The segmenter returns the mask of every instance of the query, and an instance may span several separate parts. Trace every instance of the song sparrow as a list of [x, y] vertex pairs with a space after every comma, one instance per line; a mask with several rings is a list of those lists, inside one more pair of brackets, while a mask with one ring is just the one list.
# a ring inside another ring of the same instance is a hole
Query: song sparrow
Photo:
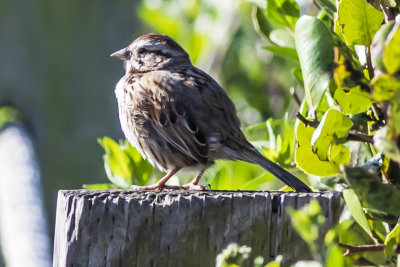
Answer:
[[[110, 56], [124, 60], [126, 72], [116, 86], [115, 92], [118, 103], [121, 127], [127, 139], [154, 166], [168, 173], [161, 180], [153, 185], [133, 188], [150, 190], [154, 189], [169, 188], [202, 189], [203, 187], [197, 185], [204, 171], [218, 159], [239, 160], [260, 165], [295, 190], [301, 192], [311, 192], [310, 188], [297, 178], [274, 163], [262, 156], [246, 139], [240, 128], [240, 124], [234, 105], [222, 87], [211, 77], [201, 70], [193, 66], [186, 51], [169, 36], [158, 34], [147, 34], [136, 39], [127, 47], [116, 52]], [[168, 179], [181, 169], [191, 169], [199, 172], [191, 183], [183, 186], [165, 186]]]

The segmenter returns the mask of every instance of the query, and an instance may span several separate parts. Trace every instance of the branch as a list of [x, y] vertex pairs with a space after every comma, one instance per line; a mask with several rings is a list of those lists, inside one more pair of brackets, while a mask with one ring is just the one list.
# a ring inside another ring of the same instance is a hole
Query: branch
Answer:
[[371, 52], [370, 45], [366, 45], [368, 46], [365, 46], [365, 50], [367, 65], [370, 81], [374, 78], [374, 70], [372, 64], [371, 56]]
[[312, 0], [312, 2], [319, 10], [323, 10], [322, 9], [318, 3], [314, 0]]
[[319, 122], [320, 121], [316, 120], [311, 121], [306, 119], [303, 115], [298, 112], [296, 115], [297, 118], [301, 121], [307, 126], [311, 126], [315, 128], [318, 126]]
[[290, 93], [293, 98], [298, 106], [300, 107], [301, 106], [301, 102], [300, 99], [295, 90], [294, 87], [291, 87], [290, 89]]
[[347, 256], [356, 253], [360, 253], [370, 251], [383, 251], [385, 247], [384, 244], [363, 245], [357, 246], [353, 246], [341, 243], [339, 243], [339, 247], [346, 249], [344, 256]]
[[[374, 70], [372, 65], [371, 54], [371, 49], [369, 45], [367, 46], [365, 46], [365, 50], [367, 65], [370, 81], [374, 78]], [[379, 107], [375, 104], [377, 103], [373, 103], [371, 107], [372, 111], [377, 119], [380, 120], [382, 117], [383, 119], [383, 114]]]
[[372, 145], [373, 141], [373, 136], [369, 135], [359, 132], [349, 132], [348, 137], [347, 135], [347, 140], [352, 141], [357, 141], [371, 143]]

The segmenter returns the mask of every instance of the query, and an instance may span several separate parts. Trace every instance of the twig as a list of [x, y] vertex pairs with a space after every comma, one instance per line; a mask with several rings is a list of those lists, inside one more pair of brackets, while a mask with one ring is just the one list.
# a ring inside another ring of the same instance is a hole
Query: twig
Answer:
[[358, 141], [370, 143], [372, 144], [373, 142], [373, 136], [369, 135], [359, 132], [349, 132], [348, 137], [347, 135], [347, 140], [354, 141]]
[[366, 45], [368, 46], [365, 46], [365, 51], [367, 63], [367, 65], [370, 81], [374, 78], [374, 70], [372, 64], [371, 56], [371, 52], [370, 45]]
[[297, 118], [301, 121], [307, 126], [311, 126], [315, 128], [318, 126], [319, 122], [314, 120], [312, 121], [306, 119], [303, 115], [298, 112], [296, 115]]
[[322, 10], [322, 9], [318, 3], [314, 0], [312, 0], [313, 4], [320, 10]]
[[295, 90], [294, 87], [291, 87], [290, 89], [290, 93], [293, 98], [298, 106], [300, 107], [301, 106], [301, 102], [300, 99]]
[[353, 246], [341, 243], [339, 243], [339, 247], [346, 249], [344, 256], [348, 256], [348, 255], [356, 253], [360, 253], [370, 251], [383, 251], [385, 247], [384, 244], [363, 245], [357, 246]]
[[[367, 46], [365, 46], [365, 50], [367, 65], [370, 81], [374, 78], [374, 70], [372, 65], [371, 54], [371, 49], [369, 45]], [[373, 103], [371, 107], [372, 110], [376, 118], [379, 120], [382, 118], [383, 118], [383, 114], [379, 107], [375, 104], [377, 103]]]

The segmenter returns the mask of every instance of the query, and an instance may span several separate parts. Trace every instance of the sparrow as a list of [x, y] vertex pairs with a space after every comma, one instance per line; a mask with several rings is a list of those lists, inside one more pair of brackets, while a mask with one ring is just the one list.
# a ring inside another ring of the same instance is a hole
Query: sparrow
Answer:
[[[215, 160], [238, 160], [260, 165], [286, 184], [299, 192], [312, 192], [309, 187], [293, 175], [265, 157], [247, 140], [241, 129], [235, 106], [223, 88], [209, 75], [200, 69], [193, 66], [187, 52], [175, 41], [167, 35], [150, 33], [139, 37], [128, 46], [110, 55], [124, 61], [125, 74], [116, 85], [115, 93], [118, 104], [119, 118], [122, 130], [127, 139], [151, 164], [167, 174], [155, 184], [146, 186], [133, 186], [132, 189], [156, 190], [165, 188], [203, 190], [204, 186], [199, 186], [198, 183], [206, 169], [213, 165]], [[167, 186], [166, 182], [180, 170], [192, 170], [199, 174], [188, 184], [181, 186]]]

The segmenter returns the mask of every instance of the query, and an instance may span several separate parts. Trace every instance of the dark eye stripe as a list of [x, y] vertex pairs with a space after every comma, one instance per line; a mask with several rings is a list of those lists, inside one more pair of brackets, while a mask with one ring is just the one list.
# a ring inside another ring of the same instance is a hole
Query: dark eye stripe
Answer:
[[142, 54], [148, 52], [148, 50], [144, 48], [140, 48], [138, 51], [139, 54]]

